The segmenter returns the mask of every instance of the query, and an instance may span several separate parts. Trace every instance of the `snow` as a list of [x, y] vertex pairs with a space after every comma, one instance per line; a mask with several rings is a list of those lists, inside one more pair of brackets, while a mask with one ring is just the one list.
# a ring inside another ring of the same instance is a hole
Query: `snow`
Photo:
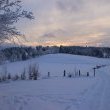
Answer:
[[21, 61], [12, 63], [8, 63], [0, 67], [0, 70], [2, 73], [3, 69], [7, 68], [8, 73], [11, 73], [13, 75], [17, 74], [21, 74], [24, 70], [24, 68], [28, 70], [29, 65], [32, 64], [39, 64], [40, 69], [40, 73], [43, 75], [45, 75], [49, 72], [52, 73], [50, 74], [55, 76], [59, 75], [63, 75], [60, 73], [63, 73], [64, 69], [68, 72], [74, 72], [76, 68], [77, 69], [81, 69], [81, 71], [85, 73], [88, 72], [92, 72], [92, 68], [97, 65], [110, 64], [110, 63], [109, 59], [104, 59], [91, 57], [83, 56], [71, 55], [67, 54], [69, 55], [63, 54], [48, 54], [50, 55], [46, 55], [32, 59], [25, 61]]
[[[41, 57], [33, 59], [31, 59], [27, 61], [22, 61], [18, 62], [10, 63], [7, 64], [7, 71], [14, 75], [14, 74], [22, 72], [24, 68], [28, 68], [29, 64], [31, 64], [38, 63], [40, 68], [41, 77], [40, 79], [36, 81], [31, 80], [33, 81], [28, 80], [24, 81], [13, 81], [9, 83], [1, 83], [0, 86], [0, 110], [110, 110], [110, 85], [109, 87], [110, 81], [110, 70], [109, 66], [110, 62], [110, 59], [93, 58], [93, 57], [82, 56], [61, 54], [52, 54], [48, 55], [42, 56]], [[69, 73], [70, 72], [74, 72], [76, 68], [77, 69], [80, 69], [82, 74], [86, 74], [88, 72], [90, 73], [90, 77], [76, 77], [70, 78], [66, 77], [62, 77], [64, 69]], [[105, 67], [97, 70], [96, 73], [96, 77], [93, 77], [93, 72], [92, 68], [96, 66], [97, 65], [105, 65], [105, 64], [109, 65]], [[49, 71], [51, 75], [51, 77], [49, 78], [45, 78], [47, 79], [42, 78], [42, 77], [46, 76]], [[1, 65], [1, 69], [2, 71], [2, 67]]]

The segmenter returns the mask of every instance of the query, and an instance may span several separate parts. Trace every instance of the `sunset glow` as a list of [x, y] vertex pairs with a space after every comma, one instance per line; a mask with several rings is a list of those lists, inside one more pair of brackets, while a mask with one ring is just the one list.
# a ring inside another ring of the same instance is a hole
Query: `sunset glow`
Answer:
[[35, 20], [31, 21], [30, 23], [26, 21], [27, 22], [21, 22], [18, 27], [23, 29], [19, 29], [26, 35], [26, 39], [29, 41], [28, 42], [24, 42], [24, 44], [31, 45], [81, 45], [106, 46], [110, 46], [110, 40], [109, 42], [110, 34], [110, 14], [109, 16], [110, 10], [110, 1], [108, 0], [60, 0], [24, 0], [23, 3], [26, 9], [28, 9], [33, 12], [35, 16]]

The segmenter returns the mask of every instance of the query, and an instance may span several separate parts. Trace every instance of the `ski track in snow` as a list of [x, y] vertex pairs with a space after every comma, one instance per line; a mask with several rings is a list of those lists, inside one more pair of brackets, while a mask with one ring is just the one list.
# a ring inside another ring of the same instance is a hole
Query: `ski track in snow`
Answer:
[[[35, 103], [36, 101], [36, 104], [39, 99], [43, 105], [46, 101], [47, 102], [54, 105], [55, 107], [59, 106], [58, 109], [56, 108], [55, 110], [109, 110], [110, 108], [110, 104], [109, 106], [110, 100], [110, 89], [109, 85], [110, 81], [109, 75], [105, 77], [105, 75], [100, 74], [98, 79], [97, 80], [92, 86], [86, 89], [85, 89], [81, 92], [75, 98], [74, 94], [72, 97], [72, 94], [49, 94], [35, 95], [23, 95], [5, 96], [0, 97], [0, 101], [0, 105], [4, 105], [5, 103], [5, 106], [0, 106], [0, 110], [28, 110], [32, 109], [32, 106], [30, 106], [30, 103]], [[44, 109], [47, 110], [51, 110], [49, 109]], [[33, 110], [35, 110], [34, 108]], [[34, 102], [33, 101], [34, 99]]]
[[[77, 106], [76, 110], [110, 110], [110, 103], [109, 105], [110, 101], [110, 85], [109, 87], [110, 81], [110, 76], [108, 75], [104, 72], [100, 72], [102, 71], [99, 72], [103, 74], [100, 74], [99, 77], [100, 77], [95, 85], [94, 85], [89, 89], [85, 91], [84, 90], [84, 95], [83, 93], [80, 99], [79, 97], [79, 102], [80, 102], [79, 106]], [[73, 101], [73, 105], [70, 106], [65, 109], [66, 110], [72, 110], [76, 107], [73, 106], [76, 106]]]

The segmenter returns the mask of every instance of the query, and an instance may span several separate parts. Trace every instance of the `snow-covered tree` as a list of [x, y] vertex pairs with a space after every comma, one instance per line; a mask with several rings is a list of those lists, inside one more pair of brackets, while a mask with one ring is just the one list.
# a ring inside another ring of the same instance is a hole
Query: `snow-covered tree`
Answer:
[[31, 12], [25, 11], [22, 9], [21, 0], [0, 0], [0, 43], [2, 43], [6, 40], [11, 40], [16, 37], [17, 38], [18, 36], [22, 36], [22, 34], [18, 31], [14, 25], [14, 23], [15, 23], [21, 19], [22, 18], [26, 18], [31, 19], [35, 18], [33, 17], [33, 13]]

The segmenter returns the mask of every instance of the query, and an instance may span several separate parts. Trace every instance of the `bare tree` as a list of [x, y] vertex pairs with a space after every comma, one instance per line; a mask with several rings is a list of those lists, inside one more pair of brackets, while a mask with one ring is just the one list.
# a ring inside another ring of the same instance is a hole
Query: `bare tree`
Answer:
[[7, 65], [3, 65], [2, 70], [2, 80], [5, 81], [7, 80]]
[[32, 80], [37, 80], [40, 75], [39, 70], [39, 65], [37, 64], [30, 64], [28, 70], [29, 68], [28, 72], [30, 81], [31, 80], [34, 79]]
[[6, 59], [6, 58], [3, 52], [0, 52], [0, 65], [4, 63]]
[[63, 75], [65, 78], [66, 74], [66, 70], [64, 70]]
[[18, 80], [19, 78], [18, 74], [17, 74], [11, 79], [14, 81]]
[[28, 70], [29, 78], [31, 81], [33, 77], [32, 70], [32, 65], [30, 64], [28, 69], [30, 70]]
[[11, 40], [18, 37], [18, 36], [22, 36], [22, 34], [18, 31], [14, 25], [14, 24], [22, 18], [34, 19], [33, 14], [32, 12], [25, 11], [22, 9], [21, 0], [0, 0], [0, 43], [2, 43], [7, 40]]
[[2, 82], [1, 76], [0, 78], [0, 82]]
[[26, 78], [26, 69], [24, 67], [23, 73], [21, 75], [21, 80], [25, 80]]
[[11, 74], [9, 72], [7, 78], [9, 81], [11, 78]]
[[33, 78], [35, 80], [37, 80], [40, 74], [39, 71], [39, 65], [37, 64], [38, 65], [34, 64], [32, 68]]

